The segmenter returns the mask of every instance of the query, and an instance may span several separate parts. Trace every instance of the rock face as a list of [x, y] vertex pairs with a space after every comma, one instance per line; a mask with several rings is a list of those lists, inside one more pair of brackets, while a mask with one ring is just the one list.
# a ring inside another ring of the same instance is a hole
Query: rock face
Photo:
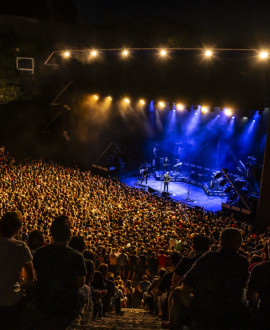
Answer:
[[114, 313], [108, 314], [104, 317], [100, 319], [90, 321], [86, 321], [85, 325], [76, 326], [72, 328], [77, 330], [81, 329], [85, 329], [89, 330], [94, 329], [115, 330], [119, 329], [124, 330], [137, 330], [142, 329], [140, 330], [153, 329], [162, 329], [160, 319], [156, 316], [149, 314], [149, 312], [142, 309], [123, 309], [123, 315], [118, 315]]

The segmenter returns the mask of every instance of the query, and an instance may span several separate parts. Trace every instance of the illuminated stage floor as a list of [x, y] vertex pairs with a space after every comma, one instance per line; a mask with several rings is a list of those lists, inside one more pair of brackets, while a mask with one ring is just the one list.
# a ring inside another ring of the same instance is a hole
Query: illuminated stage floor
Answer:
[[[226, 197], [211, 196], [207, 196], [202, 188], [183, 182], [169, 182], [169, 190], [170, 196], [173, 200], [184, 202], [189, 205], [194, 206], [202, 207], [206, 210], [213, 211], [220, 211], [222, 207], [222, 203], [225, 203], [227, 199]], [[119, 177], [120, 181], [132, 187], [139, 188], [145, 188], [150, 187], [161, 193], [163, 190], [163, 182], [155, 180], [154, 176], [151, 176], [148, 180], [147, 187], [145, 184], [145, 180], [143, 185], [137, 185], [137, 178], [133, 176], [124, 175], [124, 174]], [[188, 196], [188, 188], [189, 190], [189, 198], [195, 202], [186, 202], [185, 200]]]

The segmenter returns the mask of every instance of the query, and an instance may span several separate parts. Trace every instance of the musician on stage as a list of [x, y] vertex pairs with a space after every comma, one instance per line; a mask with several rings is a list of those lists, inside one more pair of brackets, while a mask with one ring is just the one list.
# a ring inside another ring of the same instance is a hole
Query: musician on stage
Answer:
[[171, 176], [170, 178], [169, 172], [165, 172], [167, 173], [163, 176], [164, 180], [164, 192], [168, 192], [168, 187], [170, 180], [171, 182]]
[[147, 167], [143, 170], [142, 174], [141, 185], [143, 182], [145, 178], [145, 180], [147, 185], [147, 182], [149, 174], [148, 168]]

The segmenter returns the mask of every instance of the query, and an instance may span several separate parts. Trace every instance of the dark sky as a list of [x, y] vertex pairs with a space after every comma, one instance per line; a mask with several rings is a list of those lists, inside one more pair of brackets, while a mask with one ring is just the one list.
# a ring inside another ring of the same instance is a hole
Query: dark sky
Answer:
[[270, 5], [270, 1], [260, 0], [248, 0], [244, 1], [230, 0], [225, 1], [197, 0], [149, 0], [139, 1], [117, 0], [109, 1], [105, 0], [101, 1], [89, 0], [74, 0], [78, 9], [78, 17], [81, 22], [86, 22], [99, 25], [108, 24], [114, 24], [125, 21], [131, 24], [146, 24], [152, 21], [158, 21], [161, 26], [176, 25], [176, 31], [182, 26], [188, 31], [192, 29], [200, 31], [202, 42], [208, 39], [218, 42], [223, 39], [228, 39], [229, 34], [231, 40], [238, 39], [238, 41], [247, 47], [257, 47], [256, 43], [259, 45], [267, 41], [270, 33], [269, 21]]

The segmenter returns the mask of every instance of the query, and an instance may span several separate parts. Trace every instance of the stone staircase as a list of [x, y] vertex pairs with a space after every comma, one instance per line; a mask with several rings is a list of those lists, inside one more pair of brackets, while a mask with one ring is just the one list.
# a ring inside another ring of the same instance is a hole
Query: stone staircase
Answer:
[[151, 314], [147, 311], [142, 309], [122, 309], [124, 315], [120, 315], [113, 313], [108, 313], [105, 317], [98, 319], [90, 321], [86, 320], [84, 324], [80, 325], [70, 328], [76, 330], [82, 329], [89, 330], [94, 329], [115, 330], [119, 329], [124, 330], [133, 330], [158, 329], [162, 329], [160, 320], [158, 317]]

